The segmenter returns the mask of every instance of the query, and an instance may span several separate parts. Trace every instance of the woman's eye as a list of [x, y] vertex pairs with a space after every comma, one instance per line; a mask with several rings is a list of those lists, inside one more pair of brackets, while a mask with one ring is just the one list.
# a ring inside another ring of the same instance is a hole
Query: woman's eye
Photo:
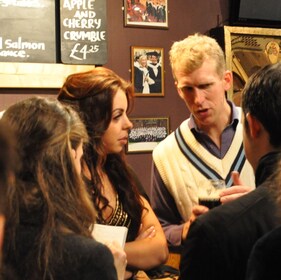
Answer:
[[121, 114], [117, 115], [113, 117], [114, 120], [118, 120], [121, 116]]

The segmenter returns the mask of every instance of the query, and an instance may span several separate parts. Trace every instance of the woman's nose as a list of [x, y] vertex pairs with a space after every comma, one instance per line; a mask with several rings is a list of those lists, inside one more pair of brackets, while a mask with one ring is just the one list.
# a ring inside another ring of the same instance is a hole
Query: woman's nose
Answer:
[[133, 125], [131, 121], [129, 119], [127, 115], [125, 118], [125, 123], [124, 127], [125, 125], [125, 129], [130, 129], [128, 130], [132, 129]]

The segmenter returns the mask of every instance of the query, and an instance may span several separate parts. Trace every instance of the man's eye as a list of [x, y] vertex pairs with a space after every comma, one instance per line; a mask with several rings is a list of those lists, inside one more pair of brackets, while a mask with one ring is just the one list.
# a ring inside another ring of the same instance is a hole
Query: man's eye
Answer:
[[203, 90], [208, 88], [213, 84], [210, 83], [208, 84], [199, 85], [198, 88]]
[[181, 87], [180, 90], [185, 94], [186, 94], [192, 91], [193, 89], [193, 87], [187, 86], [183, 86], [185, 87]]

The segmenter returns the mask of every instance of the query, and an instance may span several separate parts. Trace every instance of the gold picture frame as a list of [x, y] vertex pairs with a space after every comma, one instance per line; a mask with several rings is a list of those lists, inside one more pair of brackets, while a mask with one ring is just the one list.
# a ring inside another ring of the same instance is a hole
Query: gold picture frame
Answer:
[[224, 44], [227, 68], [233, 72], [233, 86], [228, 92], [228, 98], [234, 101], [235, 104], [240, 105], [240, 101], [241, 91], [245, 84], [253, 73], [267, 64], [279, 62], [281, 59], [281, 30], [279, 29], [268, 28], [224, 26], [213, 33], [214, 37], [223, 45]]
[[144, 97], [150, 97], [155, 96], [159, 97], [164, 96], [164, 49], [159, 47], [149, 47], [135, 46], [131, 46], [131, 75], [132, 83], [134, 87], [135, 96]]
[[124, 25], [127, 27], [155, 28], [168, 29], [168, 0], [153, 0], [149, 1], [143, 0], [124, 0]]

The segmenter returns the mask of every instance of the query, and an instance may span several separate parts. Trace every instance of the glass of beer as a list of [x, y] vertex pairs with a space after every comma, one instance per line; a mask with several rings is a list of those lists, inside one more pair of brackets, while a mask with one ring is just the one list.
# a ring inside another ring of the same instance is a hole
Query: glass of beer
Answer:
[[199, 193], [199, 204], [207, 207], [211, 209], [221, 204], [219, 195], [222, 190], [226, 188], [225, 181], [220, 179], [211, 179], [201, 186]]

